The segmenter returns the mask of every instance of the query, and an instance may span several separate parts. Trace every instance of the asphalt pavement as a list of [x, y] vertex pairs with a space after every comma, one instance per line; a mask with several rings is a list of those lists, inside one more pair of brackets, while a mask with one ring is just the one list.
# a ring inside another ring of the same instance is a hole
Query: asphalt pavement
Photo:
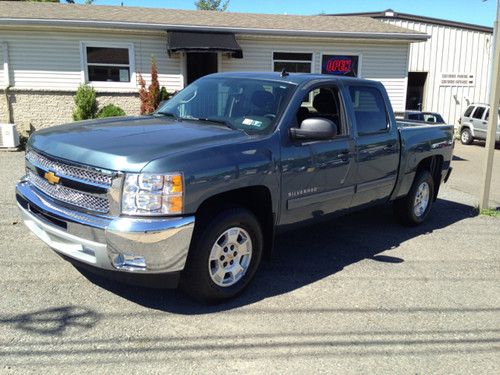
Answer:
[[[500, 285], [499, 281], [500, 219], [476, 215], [483, 147], [457, 145], [451, 180], [442, 189], [429, 221], [418, 228], [405, 228], [396, 223], [389, 207], [375, 208], [282, 235], [272, 261], [263, 264], [250, 288], [240, 297], [226, 304], [208, 307], [196, 304], [177, 291], [159, 291], [127, 286], [80, 272], [35, 238], [20, 221], [14, 199], [14, 184], [24, 171], [22, 153], [0, 153], [0, 257], [0, 373], [277, 373], [370, 373], [461, 374], [500, 373]], [[500, 153], [496, 150], [492, 205], [500, 205]]]

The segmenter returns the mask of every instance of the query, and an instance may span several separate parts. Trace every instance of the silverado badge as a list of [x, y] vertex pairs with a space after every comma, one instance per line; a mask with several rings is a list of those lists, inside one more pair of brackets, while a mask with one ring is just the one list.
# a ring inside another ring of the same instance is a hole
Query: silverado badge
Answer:
[[51, 185], [58, 184], [60, 180], [60, 176], [59, 178], [54, 172], [49, 171], [44, 174], [44, 177]]

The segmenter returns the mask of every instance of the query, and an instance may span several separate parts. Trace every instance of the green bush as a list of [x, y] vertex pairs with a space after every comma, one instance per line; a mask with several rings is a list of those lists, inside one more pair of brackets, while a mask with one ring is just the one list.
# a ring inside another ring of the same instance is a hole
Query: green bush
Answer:
[[123, 109], [113, 104], [109, 104], [101, 108], [97, 114], [97, 118], [115, 117], [118, 116], [125, 116], [126, 114]]
[[74, 100], [76, 107], [73, 112], [73, 119], [76, 121], [90, 119], [95, 118], [97, 110], [96, 92], [91, 86], [87, 85], [80, 85], [75, 95]]

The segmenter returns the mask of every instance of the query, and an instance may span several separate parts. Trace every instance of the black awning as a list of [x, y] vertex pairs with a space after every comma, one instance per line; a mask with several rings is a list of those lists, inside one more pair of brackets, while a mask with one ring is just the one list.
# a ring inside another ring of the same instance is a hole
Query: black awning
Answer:
[[243, 56], [241, 48], [237, 42], [233, 33], [197, 32], [175, 31], [168, 31], [168, 44], [167, 48], [169, 53], [182, 51], [187, 52], [224, 52], [231, 53], [234, 58], [242, 58]]

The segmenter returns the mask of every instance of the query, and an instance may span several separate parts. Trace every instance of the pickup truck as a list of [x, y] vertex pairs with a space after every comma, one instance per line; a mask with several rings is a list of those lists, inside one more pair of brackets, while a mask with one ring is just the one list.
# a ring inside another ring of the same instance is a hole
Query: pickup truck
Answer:
[[150, 115], [85, 121], [39, 130], [30, 136], [26, 152], [26, 174], [17, 185], [16, 198], [26, 226], [57, 253], [78, 266], [132, 283], [162, 288], [179, 286], [194, 298], [211, 303], [227, 300], [241, 293], [255, 275], [262, 258], [271, 255], [277, 231], [378, 204], [392, 202], [397, 217], [406, 225], [418, 225], [428, 217], [442, 182], [448, 179], [454, 143], [452, 125], [396, 124], [387, 93], [381, 83], [362, 79], [285, 73], [222, 73], [203, 77], [188, 86]]

